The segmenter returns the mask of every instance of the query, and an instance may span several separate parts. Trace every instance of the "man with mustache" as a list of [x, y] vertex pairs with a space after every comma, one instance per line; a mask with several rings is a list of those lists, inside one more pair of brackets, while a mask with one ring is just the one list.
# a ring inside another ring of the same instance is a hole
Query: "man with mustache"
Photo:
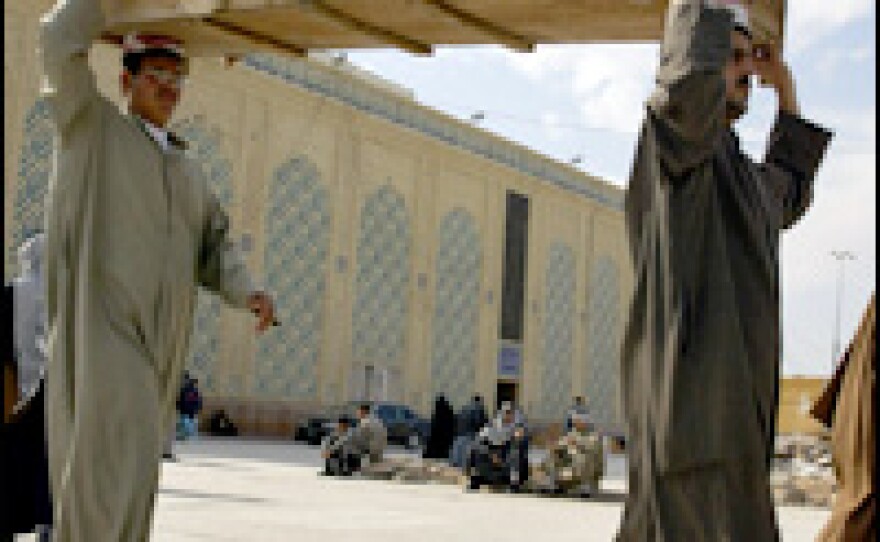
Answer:
[[[806, 213], [811, 201], [812, 183], [832, 135], [801, 117], [793, 77], [773, 46], [755, 51], [744, 2], [717, 0], [673, 0], [670, 6], [655, 90], [649, 100], [630, 180], [625, 207], [636, 285], [621, 360], [623, 406], [630, 439], [629, 493], [618, 542], [770, 541], [779, 539], [769, 480], [776, 422], [780, 353], [780, 236]], [[751, 80], [756, 75], [777, 93], [778, 115], [763, 161], [757, 164], [743, 153], [733, 126], [747, 111]]]
[[44, 71], [43, 93], [59, 135], [46, 212], [46, 271], [48, 328], [47, 429], [56, 541], [141, 541], [149, 539], [157, 490], [163, 438], [173, 418], [176, 395], [192, 329], [197, 286], [214, 291], [231, 306], [257, 313], [259, 333], [275, 321], [272, 300], [255, 286], [230, 236], [229, 220], [198, 167], [184, 153], [185, 145], [166, 128], [180, 98], [188, 66], [180, 43], [168, 37], [132, 35], [125, 38], [120, 82], [128, 105], [127, 113], [99, 94], [87, 57], [92, 43], [104, 29], [102, 3], [97, 0], [61, 0], [41, 21], [40, 45]]

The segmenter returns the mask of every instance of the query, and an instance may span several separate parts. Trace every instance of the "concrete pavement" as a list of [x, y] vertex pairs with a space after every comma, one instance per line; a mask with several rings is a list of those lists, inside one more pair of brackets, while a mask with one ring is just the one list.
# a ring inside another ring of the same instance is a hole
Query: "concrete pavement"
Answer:
[[[286, 442], [264, 442], [201, 440], [177, 445], [178, 462], [163, 464], [162, 482], [155, 520], [154, 540], [158, 542], [220, 541], [379, 542], [402, 540], [424, 542], [497, 542], [610, 541], [616, 530], [623, 506], [618, 492], [624, 485], [621, 466], [611, 462], [611, 475], [602, 485], [613, 494], [591, 502], [502, 494], [468, 493], [457, 487], [433, 485], [411, 485], [355, 479], [331, 479], [318, 476], [320, 461], [317, 449]], [[784, 542], [812, 541], [828, 517], [828, 510], [781, 508], [779, 514]]]

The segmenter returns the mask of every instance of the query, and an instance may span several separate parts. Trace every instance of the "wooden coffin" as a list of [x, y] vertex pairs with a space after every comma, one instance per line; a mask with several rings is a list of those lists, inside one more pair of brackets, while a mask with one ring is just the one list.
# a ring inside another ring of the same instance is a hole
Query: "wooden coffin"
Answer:
[[[273, 50], [301, 56], [313, 49], [396, 48], [427, 56], [439, 45], [502, 45], [520, 51], [530, 51], [538, 44], [609, 42], [652, 42], [661, 39], [668, 0], [102, 0], [112, 27], [105, 38], [113, 40], [134, 29], [174, 35], [186, 42], [188, 51], [194, 56], [221, 55], [231, 56], [262, 50]], [[752, 15], [760, 41], [780, 41], [783, 31], [786, 0], [752, 0]]]

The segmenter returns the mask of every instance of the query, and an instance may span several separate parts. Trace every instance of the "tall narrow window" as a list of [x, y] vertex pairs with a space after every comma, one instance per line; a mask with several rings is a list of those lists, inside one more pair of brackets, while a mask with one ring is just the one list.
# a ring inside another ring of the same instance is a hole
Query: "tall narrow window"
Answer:
[[508, 191], [506, 206], [505, 244], [501, 310], [501, 339], [507, 341], [522, 342], [524, 337], [525, 286], [528, 263], [528, 241], [530, 202], [526, 196]]

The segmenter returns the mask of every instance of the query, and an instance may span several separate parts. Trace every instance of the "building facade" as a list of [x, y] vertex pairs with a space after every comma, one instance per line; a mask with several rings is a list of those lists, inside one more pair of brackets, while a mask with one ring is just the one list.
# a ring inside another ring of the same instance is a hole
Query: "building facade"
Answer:
[[780, 398], [777, 433], [781, 435], [823, 435], [828, 433], [827, 429], [809, 413], [829, 383], [829, 378], [815, 377], [793, 376], [780, 379]]
[[[255, 54], [230, 65], [219, 59], [196, 59], [174, 125], [230, 213], [236, 238], [242, 242], [250, 265], [275, 297], [282, 326], [255, 338], [250, 315], [227, 310], [210, 294], [200, 298], [189, 366], [212, 405], [224, 405], [247, 431], [285, 433], [297, 418], [320, 407], [368, 398], [406, 403], [429, 415], [435, 394], [444, 392], [458, 408], [475, 392], [489, 399], [516, 399], [531, 420], [559, 421], [574, 395], [585, 395], [599, 424], [619, 429], [618, 350], [633, 282], [619, 189], [525, 148], [418, 104], [410, 95], [348, 67], [317, 59], [297, 61]], [[5, 2], [5, 186], [4, 241], [7, 278], [15, 271], [14, 250], [29, 233], [40, 229], [54, 137], [45, 106], [38, 97], [37, 19], [53, 1]], [[118, 50], [97, 45], [90, 58], [103, 93], [120, 103]]]

